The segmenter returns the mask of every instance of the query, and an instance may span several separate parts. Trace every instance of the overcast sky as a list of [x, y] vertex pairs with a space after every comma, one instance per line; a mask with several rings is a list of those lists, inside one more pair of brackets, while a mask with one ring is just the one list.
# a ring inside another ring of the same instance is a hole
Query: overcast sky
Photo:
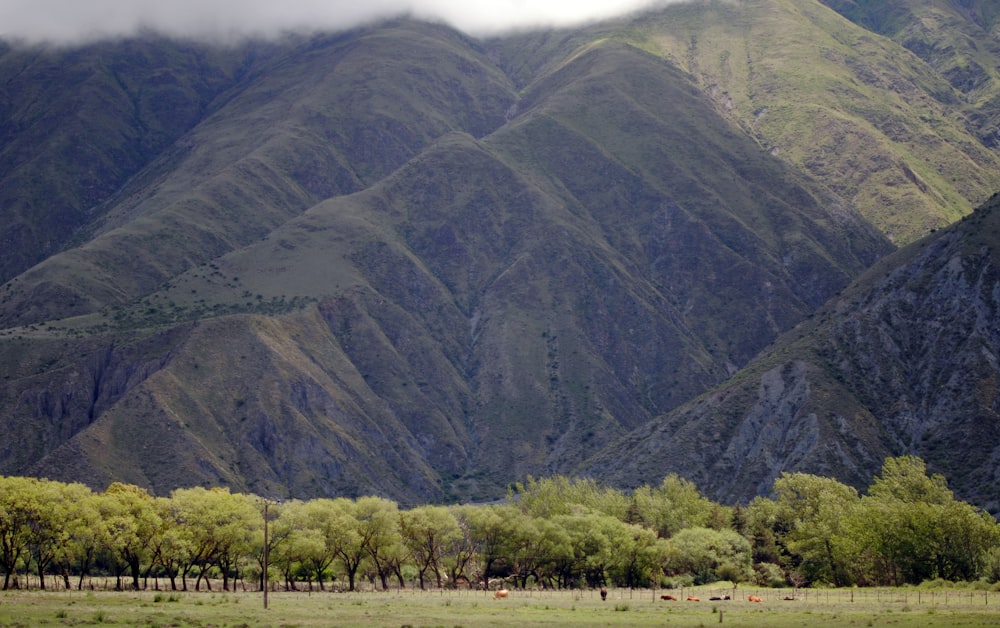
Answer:
[[472, 35], [490, 34], [512, 29], [543, 26], [568, 26], [619, 15], [676, 0], [0, 0], [0, 38], [71, 43], [100, 38], [133, 34], [139, 29], [151, 29], [173, 35], [216, 37], [239, 35], [271, 35], [291, 30], [335, 30], [350, 27], [376, 19], [406, 13], [422, 19], [442, 20]]

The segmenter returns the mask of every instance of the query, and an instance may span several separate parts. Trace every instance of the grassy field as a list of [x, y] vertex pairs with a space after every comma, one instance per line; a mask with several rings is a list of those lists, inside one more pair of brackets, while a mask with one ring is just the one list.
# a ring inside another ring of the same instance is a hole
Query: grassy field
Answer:
[[[663, 592], [612, 590], [605, 602], [593, 591], [511, 592], [509, 599], [495, 601], [489, 593], [464, 591], [404, 591], [345, 593], [313, 592], [270, 593], [268, 610], [263, 608], [261, 593], [196, 593], [144, 592], [138, 593], [13, 591], [0, 593], [0, 626], [83, 625], [130, 626], [284, 626], [551, 626], [562, 625], [585, 626], [614, 625], [643, 626], [766, 626], [770, 627], [869, 626], [919, 627], [994, 626], [1000, 622], [1000, 596], [979, 591], [873, 590], [800, 591], [794, 601], [782, 599], [792, 591], [764, 590], [742, 590], [736, 601], [708, 601], [708, 597], [727, 593], [719, 589], [702, 589], [684, 592], [700, 596], [701, 602], [669, 602], [658, 599]], [[765, 600], [760, 604], [746, 601], [747, 593], [759, 594]]]

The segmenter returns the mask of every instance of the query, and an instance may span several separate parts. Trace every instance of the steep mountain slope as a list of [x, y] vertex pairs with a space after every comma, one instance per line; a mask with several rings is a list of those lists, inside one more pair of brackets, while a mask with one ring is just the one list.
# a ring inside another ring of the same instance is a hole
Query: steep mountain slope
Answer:
[[997, 479], [1000, 475], [1000, 327], [996, 324], [1000, 313], [1000, 196], [995, 196], [973, 214], [954, 225], [888, 257], [722, 387], [716, 389], [612, 445], [588, 467], [595, 474], [627, 484], [653, 480], [670, 471], [684, 470], [712, 496], [728, 500], [747, 499], [765, 490], [782, 471], [804, 471], [837, 477], [863, 487], [868, 471], [887, 455], [915, 454], [925, 459], [931, 469], [946, 476], [957, 494], [997, 513], [1000, 507]]
[[825, 3], [852, 20], [902, 45], [924, 61], [951, 84], [965, 104], [965, 123], [984, 145], [996, 149], [1000, 141], [1000, 6], [988, 0], [921, 0], [914, 2], [890, 1], [885, 2], [830, 0]]
[[634, 21], [616, 33], [670, 60], [693, 75], [721, 112], [737, 121], [766, 148], [795, 167], [812, 174], [858, 210], [897, 244], [903, 245], [961, 217], [1000, 188], [1000, 159], [994, 138], [1000, 107], [1000, 85], [995, 78], [1000, 56], [996, 34], [986, 31], [946, 1], [858, 3], [888, 11], [890, 6], [935, 4], [947, 9], [948, 21], [926, 24], [918, 7], [898, 19], [898, 29], [920, 30], [926, 48], [943, 48], [950, 38], [962, 42], [965, 52], [976, 48], [975, 59], [991, 70], [976, 74], [974, 90], [955, 77], [964, 58], [960, 51], [942, 61], [935, 53], [922, 60], [903, 47], [915, 47], [912, 38], [885, 39], [847, 21], [819, 3], [794, 0], [752, 0], [740, 3], [707, 0], [676, 5]]
[[[636, 18], [562, 32], [527, 33], [479, 42], [443, 26], [398, 19], [358, 30], [217, 50], [200, 44], [108, 43], [75, 50], [2, 49], [0, 81], [18, 88], [0, 96], [4, 236], [15, 243], [8, 273], [18, 273], [0, 287], [0, 473], [29, 473], [99, 486], [118, 479], [164, 491], [183, 484], [224, 484], [273, 496], [383, 494], [404, 502], [497, 498], [506, 484], [525, 476], [580, 470], [582, 459], [603, 481], [654, 481], [677, 469], [723, 500], [767, 491], [775, 473], [789, 467], [834, 474], [860, 484], [869, 479], [887, 453], [923, 451], [923, 436], [967, 431], [961, 415], [877, 404], [858, 367], [876, 341], [820, 330], [814, 312], [892, 248], [967, 212], [1000, 185], [1000, 162], [988, 132], [992, 78], [965, 92], [946, 69], [819, 3], [787, 0], [709, 1], [673, 6]], [[912, 348], [880, 367], [909, 408], [931, 403], [920, 385], [939, 361], [920, 361], [920, 344], [936, 320], [909, 319]], [[739, 371], [783, 332], [814, 316], [777, 351]], [[982, 460], [963, 474], [964, 491], [977, 477], [995, 477]], [[983, 5], [964, 3], [970, 24], [991, 23]], [[957, 448], [945, 436], [938, 469], [955, 459]], [[60, 100], [57, 84], [82, 85], [72, 100]]]
[[[3, 407], [9, 408], [7, 467], [100, 484], [120, 476], [164, 491], [184, 477], [192, 481], [312, 495], [381, 492], [406, 500], [496, 496], [512, 477], [566, 470], [611, 439], [720, 381], [886, 251], [889, 245], [871, 228], [816, 185], [780, 164], [722, 118], [682, 74], [660, 59], [624, 44], [597, 43], [528, 86], [515, 110], [496, 98], [514, 118], [477, 142], [471, 133], [445, 134], [390, 175], [359, 193], [335, 196], [278, 227], [264, 239], [169, 279], [159, 289], [124, 307], [10, 332], [3, 361], [11, 388]], [[107, 241], [128, 247], [121, 233], [151, 224], [149, 206], [176, 224], [188, 224], [194, 213], [176, 212], [203, 196], [198, 185], [186, 193], [166, 183], [180, 172], [213, 172], [195, 150], [154, 188], [135, 209], [127, 200], [107, 213], [110, 218], [142, 212], [138, 219], [100, 235], [76, 254], [90, 255]], [[164, 266], [188, 245], [151, 228], [136, 252]], [[238, 121], [222, 109], [190, 134], [208, 139], [216, 120]], [[451, 102], [424, 102], [431, 120], [451, 112]], [[258, 149], [259, 173], [282, 163]], [[23, 318], [14, 285], [8, 316]], [[262, 215], [249, 197], [240, 208], [251, 219]], [[67, 343], [55, 362], [44, 347]], [[721, 324], [717, 313], [742, 320], [739, 326]], [[300, 149], [285, 140], [277, 154]]]
[[[11, 290], [0, 305], [0, 319], [10, 324], [25, 324], [90, 312], [144, 295], [175, 274], [251, 242], [325, 197], [357, 191], [386, 175], [442, 133], [457, 129], [480, 135], [498, 126], [514, 97], [507, 80], [457, 34], [442, 27], [411, 24], [368, 32], [312, 38], [277, 55], [218, 100], [215, 110], [128, 183], [105, 211], [85, 228], [87, 242], [45, 260], [16, 279], [19, 289]], [[107, 132], [100, 117], [94, 133]]]
[[[0, 203], [4, 219], [0, 225], [0, 282], [4, 282], [67, 246], [80, 228], [99, 216], [105, 203], [126, 181], [203, 118], [213, 100], [253, 65], [253, 57], [245, 50], [219, 50], [153, 37], [119, 44], [103, 43], [80, 49], [12, 48], [0, 43]], [[259, 45], [257, 55], [266, 54], [266, 46]]]

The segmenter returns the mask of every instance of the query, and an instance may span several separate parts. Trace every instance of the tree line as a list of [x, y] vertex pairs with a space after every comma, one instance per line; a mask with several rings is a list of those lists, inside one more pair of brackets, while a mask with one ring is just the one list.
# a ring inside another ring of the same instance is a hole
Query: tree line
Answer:
[[1000, 581], [1000, 526], [990, 514], [955, 498], [941, 475], [929, 475], [921, 458], [889, 458], [864, 494], [834, 479], [801, 473], [785, 473], [774, 482], [772, 495], [730, 508], [703, 497], [694, 484], [675, 475], [628, 492], [600, 486], [592, 480], [558, 476], [512, 484], [506, 501], [487, 505], [424, 505], [405, 509], [389, 499], [374, 497], [273, 501], [220, 488], [182, 488], [160, 498], [135, 485], [115, 483], [100, 493], [80, 484], [21, 477], [0, 477], [0, 550], [5, 589], [20, 586], [30, 572], [44, 589], [48, 578], [60, 578], [66, 588], [81, 588], [91, 575], [112, 576], [118, 588], [147, 589], [150, 578], [165, 579], [173, 590], [199, 589], [221, 579], [223, 589], [251, 583], [270, 586], [355, 589], [360, 578], [382, 587], [487, 587], [496, 579], [515, 587], [682, 586], [723, 580], [765, 586], [899, 585], [932, 579]]

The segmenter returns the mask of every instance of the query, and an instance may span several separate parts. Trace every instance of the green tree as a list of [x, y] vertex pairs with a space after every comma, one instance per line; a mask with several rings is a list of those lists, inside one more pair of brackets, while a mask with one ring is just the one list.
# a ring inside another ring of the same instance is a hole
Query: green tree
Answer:
[[355, 516], [365, 551], [372, 562], [379, 577], [383, 590], [388, 588], [388, 577], [392, 572], [394, 554], [398, 554], [401, 541], [399, 530], [399, 516], [397, 504], [390, 500], [378, 497], [362, 497], [357, 500], [355, 506]]
[[845, 587], [849, 582], [847, 545], [841, 523], [859, 504], [860, 499], [856, 490], [833, 479], [802, 473], [785, 473], [773, 482], [780, 519], [786, 522], [785, 543], [797, 571], [808, 582], [826, 582]]
[[46, 480], [40, 480], [33, 483], [33, 490], [28, 494], [29, 502], [28, 510], [30, 514], [27, 521], [29, 532], [27, 539], [30, 558], [34, 563], [41, 590], [46, 588], [45, 574], [60, 553], [64, 551], [69, 541], [68, 528], [71, 517], [70, 506], [62, 489], [68, 485]]
[[560, 520], [537, 519], [536, 524], [538, 528], [537, 551], [537, 558], [534, 573], [536, 581], [549, 587], [560, 586], [559, 567], [568, 559], [573, 557], [574, 551], [571, 534], [561, 524]]
[[555, 569], [560, 560], [572, 555], [572, 548], [569, 535], [559, 524], [558, 520], [523, 515], [511, 521], [508, 540], [512, 572], [522, 588], [526, 588], [530, 578], [534, 578], [535, 582], [541, 584], [545, 580], [556, 580]]
[[[286, 508], [294, 505], [297, 501], [283, 502], [252, 496], [261, 524], [252, 534], [250, 554], [259, 571], [259, 585], [262, 590], [270, 585], [271, 580], [270, 573], [274, 560], [271, 556], [280, 556], [284, 544], [288, 542], [298, 523], [285, 516]], [[267, 523], [266, 546], [267, 565], [265, 570], [265, 518]]]
[[479, 579], [484, 590], [489, 588], [489, 580], [494, 577], [505, 577], [511, 574], [512, 565], [510, 533], [516, 522], [522, 515], [514, 506], [508, 504], [480, 506], [465, 511], [465, 516], [469, 529], [469, 535], [474, 546], [478, 548], [479, 570]]
[[[297, 523], [288, 542], [299, 547], [295, 550], [303, 564], [307, 566], [312, 578], [316, 579], [322, 591], [324, 587], [323, 580], [335, 559], [334, 548], [339, 533], [331, 527], [337, 520], [338, 505], [330, 499], [316, 499], [303, 503], [295, 520]], [[305, 529], [309, 531], [308, 546], [301, 535]]]
[[990, 516], [970, 505], [956, 500], [941, 475], [928, 475], [924, 461], [912, 456], [887, 459], [880, 475], [876, 477], [857, 509], [843, 522], [852, 568], [859, 583], [894, 585], [909, 583], [916, 584], [931, 578], [974, 579], [982, 573], [984, 557], [997, 539], [997, 524]]
[[177, 578], [184, 563], [184, 557], [188, 555], [190, 551], [189, 543], [190, 539], [186, 531], [174, 518], [173, 503], [169, 498], [157, 497], [154, 501], [155, 507], [162, 523], [161, 533], [157, 535], [154, 550], [155, 562], [159, 564], [170, 583], [171, 590], [177, 591]]
[[990, 514], [964, 502], [955, 501], [942, 506], [938, 514], [940, 525], [940, 541], [936, 549], [935, 559], [937, 576], [952, 581], [972, 581], [989, 575], [988, 558], [991, 550], [1000, 543], [1000, 526]]
[[741, 534], [750, 541], [753, 551], [753, 562], [782, 565], [787, 561], [787, 552], [784, 546], [785, 537], [790, 529], [791, 523], [785, 519], [776, 502], [766, 497], [755, 497], [742, 512], [742, 529]]
[[752, 550], [748, 541], [733, 530], [715, 530], [710, 528], [696, 527], [682, 530], [669, 539], [673, 560], [671, 566], [674, 575], [684, 573], [692, 575], [696, 583], [701, 584], [723, 579], [737, 582], [749, 580], [753, 576], [752, 565]]
[[442, 506], [420, 506], [407, 511], [400, 511], [400, 529], [403, 541], [417, 569], [420, 589], [424, 589], [426, 575], [429, 570], [434, 574], [437, 586], [442, 587], [443, 562], [447, 549], [460, 539], [461, 533], [458, 522], [450, 508]]
[[116, 588], [122, 589], [121, 577], [123, 564], [129, 572], [132, 581], [131, 585], [134, 590], [140, 589], [141, 566], [151, 563], [156, 542], [156, 535], [163, 529], [162, 520], [152, 497], [146, 490], [134, 485], [115, 482], [108, 487], [99, 503], [102, 519], [106, 526], [110, 550], [116, 566]]
[[662, 538], [669, 538], [681, 530], [690, 527], [706, 527], [717, 518], [718, 506], [700, 494], [695, 484], [675, 474], [669, 474], [656, 489], [646, 485], [639, 487], [633, 491], [626, 518], [626, 522], [640, 524], [654, 531]]
[[[271, 572], [274, 567], [276, 558], [280, 559], [284, 550], [284, 545], [289, 542], [298, 525], [298, 521], [292, 521], [292, 517], [286, 515], [286, 511], [299, 502], [295, 500], [285, 502], [256, 496], [251, 496], [260, 524], [253, 532], [250, 544], [250, 560], [256, 564], [259, 575], [258, 582], [261, 590], [271, 586]], [[266, 537], [267, 542], [266, 562], [264, 542]], [[267, 531], [265, 536], [265, 522]]]
[[593, 480], [580, 478], [574, 479], [564, 476], [537, 479], [529, 476], [525, 483], [517, 483], [513, 485], [509, 495], [509, 501], [515, 502], [522, 511], [536, 517], [550, 517], [569, 514], [575, 509], [583, 508], [591, 511], [600, 512], [624, 520], [630, 500], [618, 490], [602, 487]]
[[242, 559], [249, 554], [255, 532], [262, 526], [262, 522], [251, 497], [240, 493], [230, 493], [228, 489], [218, 488], [213, 490], [214, 520], [215, 550], [213, 554], [213, 562], [223, 577], [223, 590], [229, 590], [231, 579], [238, 580], [240, 576], [239, 566]]
[[552, 520], [564, 534], [566, 546], [559, 549], [552, 557], [554, 571], [557, 576], [558, 587], [571, 587], [583, 584], [590, 587], [598, 587], [606, 584], [609, 567], [615, 562], [615, 555], [618, 550], [617, 543], [627, 525], [616, 517], [583, 509], [578, 509], [573, 513], [556, 517]]
[[269, 550], [269, 560], [282, 574], [286, 587], [290, 590], [297, 590], [295, 577], [297, 573], [305, 571], [311, 584], [314, 577], [322, 590], [324, 573], [334, 559], [332, 552], [328, 550], [324, 533], [327, 524], [326, 517], [329, 513], [328, 505], [332, 502], [327, 499], [319, 499], [304, 502], [295, 500], [282, 504], [277, 518], [268, 529], [283, 538], [282, 542]]
[[46, 588], [45, 575], [53, 565], [63, 563], [71, 549], [71, 536], [75, 521], [75, 500], [80, 499], [91, 491], [82, 485], [27, 478], [3, 478], [0, 482], [0, 541], [3, 545], [3, 562], [5, 569], [5, 587], [9, 585], [9, 577], [15, 573], [18, 562], [22, 561], [26, 567], [33, 563], [41, 589]]
[[348, 579], [349, 590], [353, 592], [356, 588], [356, 577], [362, 563], [368, 554], [368, 539], [362, 533], [355, 502], [345, 498], [338, 498], [331, 501], [326, 538], [326, 542], [343, 567]]
[[27, 558], [29, 550], [30, 522], [34, 515], [35, 500], [33, 496], [36, 491], [37, 480], [19, 477], [0, 477], [0, 561], [4, 569], [4, 579], [3, 590], [9, 590], [13, 577], [16, 587], [17, 569], [22, 560]]
[[478, 538], [473, 537], [470, 519], [479, 507], [470, 505], [449, 506], [458, 526], [459, 533], [444, 540], [441, 562], [448, 575], [449, 586], [456, 587], [464, 580], [470, 580], [468, 572], [478, 556], [479, 548]]
[[70, 505], [68, 518], [66, 522], [66, 541], [58, 556], [58, 560], [65, 588], [71, 588], [70, 577], [74, 571], [77, 575], [77, 589], [82, 590], [84, 581], [100, 550], [107, 546], [108, 542], [106, 527], [101, 523], [99, 504], [101, 497], [82, 484], [73, 484], [68, 486], [68, 493], [65, 497]]
[[610, 542], [613, 549], [607, 565], [608, 574], [616, 585], [631, 588], [649, 586], [659, 575], [660, 558], [659, 553], [663, 547], [657, 543], [657, 536], [654, 531], [638, 525], [619, 522], [618, 526], [611, 531]]
[[918, 503], [943, 505], [950, 504], [954, 499], [952, 491], [948, 489], [946, 479], [940, 474], [928, 475], [925, 462], [920, 458], [913, 455], [885, 459], [880, 475], [875, 477], [868, 491], [868, 495], [876, 499], [887, 501], [891, 500], [903, 503]]
[[200, 487], [177, 489], [171, 493], [173, 523], [184, 531], [184, 542], [180, 545], [188, 551], [181, 568], [182, 588], [187, 591], [187, 579], [194, 567], [199, 568], [194, 590], [199, 590], [203, 580], [210, 589], [210, 584], [206, 579], [210, 568], [217, 567], [223, 578], [223, 587], [228, 590], [230, 578], [236, 575], [236, 563], [241, 557], [249, 554], [255, 531], [262, 526], [262, 521], [252, 498], [241, 494], [233, 494], [224, 488], [207, 489]]

